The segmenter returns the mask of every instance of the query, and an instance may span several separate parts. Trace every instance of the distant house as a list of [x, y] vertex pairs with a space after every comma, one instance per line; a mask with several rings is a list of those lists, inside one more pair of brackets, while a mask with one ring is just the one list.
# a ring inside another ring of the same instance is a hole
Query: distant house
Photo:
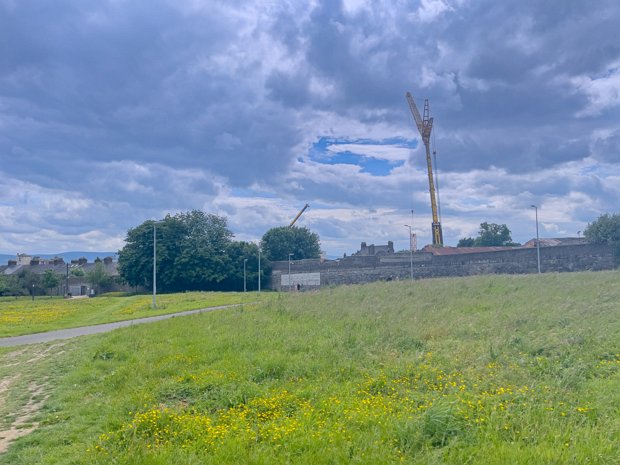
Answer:
[[392, 241], [388, 241], [388, 245], [377, 245], [373, 244], [367, 245], [367, 242], [362, 242], [361, 245], [360, 250], [352, 255], [370, 256], [388, 254], [394, 254], [394, 247]]
[[[583, 237], [568, 237], [566, 238], [540, 238], [540, 247], [560, 246], [569, 245], [580, 245], [588, 243], [587, 239]], [[536, 240], [535, 238], [526, 242], [522, 247], [528, 248], [532, 247], [536, 247]]]
[[30, 265], [31, 262], [33, 257], [27, 254], [22, 254], [18, 253], [16, 256], [16, 264], [19, 265]]
[[[113, 278], [117, 278], [119, 275], [117, 264], [112, 257], [106, 257], [102, 260], [97, 260], [93, 263], [88, 263], [87, 259], [83, 257], [77, 260], [72, 260], [70, 264], [65, 262], [61, 257], [55, 257], [51, 259], [44, 260], [23, 254], [18, 254], [16, 258], [9, 260], [7, 265], [0, 266], [0, 273], [7, 276], [16, 275], [22, 270], [26, 270], [37, 275], [43, 275], [49, 270], [62, 277], [61, 283], [57, 292], [58, 294], [87, 295], [91, 293], [91, 287], [87, 277], [88, 273], [93, 270], [100, 263], [104, 268], [106, 273]], [[112, 290], [129, 290], [119, 284], [115, 284]], [[80, 276], [76, 276], [71, 270], [81, 270]]]

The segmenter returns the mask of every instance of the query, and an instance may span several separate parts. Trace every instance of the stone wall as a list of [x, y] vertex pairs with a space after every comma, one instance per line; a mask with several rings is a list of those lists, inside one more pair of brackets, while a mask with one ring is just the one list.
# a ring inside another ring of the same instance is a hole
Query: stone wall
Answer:
[[[491, 274], [521, 274], [537, 272], [537, 257], [536, 248], [516, 248], [511, 250], [445, 255], [437, 255], [427, 252], [414, 252], [413, 257], [413, 276], [417, 279], [423, 278]], [[411, 255], [407, 252], [374, 256], [352, 256], [337, 260], [308, 260], [292, 261], [290, 267], [292, 288], [296, 288], [295, 275], [302, 281], [305, 273], [320, 273], [320, 286], [363, 283], [381, 280], [396, 280], [409, 279], [411, 272]], [[560, 272], [614, 269], [614, 257], [611, 247], [598, 245], [582, 244], [578, 245], [547, 247], [540, 247], [541, 272]], [[275, 290], [288, 289], [289, 262], [273, 262], [270, 287]], [[304, 290], [315, 286], [303, 285]]]

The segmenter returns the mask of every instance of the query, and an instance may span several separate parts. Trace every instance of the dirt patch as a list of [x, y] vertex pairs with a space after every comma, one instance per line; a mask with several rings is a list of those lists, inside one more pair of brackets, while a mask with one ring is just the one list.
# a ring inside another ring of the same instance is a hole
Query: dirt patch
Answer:
[[45, 384], [41, 384], [31, 383], [28, 388], [30, 395], [28, 402], [20, 408], [15, 419], [9, 427], [0, 431], [0, 454], [6, 451], [11, 442], [18, 438], [26, 435], [33, 431], [38, 427], [38, 423], [31, 421], [41, 408], [44, 403], [47, 399], [49, 395], [44, 395]]
[[[0, 454], [4, 453], [13, 441], [32, 432], [39, 426], [38, 422], [33, 421], [36, 416], [49, 396], [46, 392], [49, 384], [48, 378], [40, 378], [34, 379], [37, 375], [29, 368], [47, 358], [65, 351], [60, 349], [67, 342], [62, 342], [45, 347], [37, 346], [32, 346], [26, 349], [21, 349], [5, 354], [2, 358], [10, 363], [3, 363], [3, 377], [0, 381], [0, 414], [5, 418], [0, 423]], [[25, 384], [27, 386], [25, 396], [24, 391]], [[15, 403], [16, 398], [21, 400]]]
[[[51, 355], [57, 355], [62, 353], [65, 351], [51, 352], [54, 350], [62, 347], [68, 343], [66, 342], [58, 342], [60, 343], [53, 344], [45, 349], [29, 353], [27, 349], [15, 350], [5, 355], [7, 359], [12, 361], [4, 364], [5, 367], [11, 367], [23, 365], [28, 365], [39, 361]], [[19, 359], [20, 356], [25, 354], [30, 357], [29, 359], [24, 361]]]
[[64, 346], [67, 342], [62, 342], [53, 344], [41, 351], [34, 353], [30, 359], [25, 362], [26, 364], [30, 364], [38, 361], [43, 359], [50, 355], [63, 353], [65, 351], [56, 352], [52, 352], [53, 350]]
[[9, 389], [9, 388], [13, 382], [17, 377], [18, 376], [16, 376], [9, 378], [0, 380], [0, 408], [1, 410], [4, 405], [5, 401], [5, 394]]

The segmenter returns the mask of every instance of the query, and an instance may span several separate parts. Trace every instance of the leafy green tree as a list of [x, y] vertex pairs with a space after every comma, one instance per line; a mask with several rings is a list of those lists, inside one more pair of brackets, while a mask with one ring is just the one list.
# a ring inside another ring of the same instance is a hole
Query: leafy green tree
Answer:
[[10, 295], [11, 288], [10, 277], [4, 275], [0, 273], [0, 296], [3, 296]]
[[15, 275], [6, 276], [0, 274], [0, 295], [5, 296], [16, 296], [25, 295], [28, 291], [27, 285], [23, 285], [18, 279]]
[[78, 277], [84, 277], [85, 275], [85, 274], [84, 270], [80, 267], [74, 267], [76, 268], [71, 268], [70, 273], [71, 276]]
[[584, 235], [588, 242], [596, 244], [613, 244], [620, 243], [620, 214], [604, 214], [592, 223], [589, 223], [584, 232]]
[[591, 223], [589, 223], [584, 232], [584, 235], [588, 242], [595, 244], [607, 244], [613, 247], [616, 263], [620, 263], [620, 214], [605, 214], [598, 217], [598, 219]]
[[152, 289], [153, 254], [153, 228], [156, 227], [157, 247], [157, 286], [163, 292], [171, 292], [187, 290], [217, 290], [218, 284], [226, 279], [229, 268], [229, 260], [227, 250], [231, 243], [232, 233], [228, 228], [226, 218], [196, 210], [187, 212], [167, 216], [159, 222], [147, 221], [128, 231], [125, 246], [119, 253], [118, 267], [121, 277], [131, 286], [143, 286]]
[[233, 235], [227, 226], [227, 220], [223, 217], [195, 210], [177, 215], [180, 222], [187, 232], [186, 236], [179, 254], [174, 258], [174, 267], [172, 271], [174, 275], [173, 283], [175, 290], [197, 290], [201, 289], [208, 290], [217, 289], [217, 284], [226, 279], [228, 267], [227, 249], [230, 244]]
[[13, 295], [31, 295], [34, 291], [35, 295], [39, 289], [40, 285], [40, 276], [34, 273], [27, 268], [23, 268], [17, 272], [14, 279], [15, 279], [13, 291]]
[[458, 244], [457, 242], [457, 247], [474, 247], [475, 245], [475, 239], [471, 237], [467, 237], [459, 240]]
[[484, 222], [480, 224], [478, 235], [475, 239], [470, 237], [461, 239], [457, 245], [457, 247], [473, 247], [496, 246], [516, 246], [520, 244], [512, 242], [511, 233], [507, 225]]
[[[244, 260], [248, 260], [245, 264], [246, 274], [246, 287], [248, 291], [255, 290], [258, 288], [258, 246], [252, 243], [241, 241], [233, 241], [226, 250], [227, 260], [226, 264], [227, 268], [226, 278], [220, 284], [220, 290], [237, 291], [243, 291], [243, 278]], [[261, 256], [261, 279], [264, 284], [265, 271], [269, 268], [268, 261]]]
[[41, 282], [42, 286], [50, 291], [50, 297], [52, 289], [58, 286], [60, 282], [60, 277], [52, 270], [48, 268], [42, 276]]
[[99, 262], [96, 262], [94, 268], [86, 273], [86, 278], [90, 285], [99, 293], [107, 289], [111, 286], [113, 282], [113, 278], [108, 274], [103, 263]]
[[314, 259], [320, 257], [320, 242], [319, 237], [316, 233], [312, 232], [306, 227], [294, 227], [276, 227], [269, 230], [262, 237], [261, 244], [264, 254], [270, 261], [277, 261], [288, 260], [289, 254], [292, 254], [296, 260], [305, 259]]

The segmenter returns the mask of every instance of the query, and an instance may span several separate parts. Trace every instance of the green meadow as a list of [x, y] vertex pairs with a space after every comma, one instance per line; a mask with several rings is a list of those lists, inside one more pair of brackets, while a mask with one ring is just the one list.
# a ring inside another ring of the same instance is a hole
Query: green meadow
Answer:
[[[111, 333], [0, 351], [0, 385], [4, 391], [0, 409], [0, 427], [6, 432], [16, 424], [37, 428], [12, 442], [0, 459], [0, 464], [399, 464], [620, 464], [620, 271], [611, 272], [477, 277], [394, 282], [329, 288], [317, 292], [273, 294], [259, 301], [253, 294], [243, 306], [117, 330]], [[169, 297], [168, 308], [183, 295]]]
[[8, 297], [0, 298], [0, 337], [15, 336], [75, 327], [107, 323], [222, 305], [242, 303], [248, 297], [240, 293], [206, 292], [189, 292], [180, 294], [165, 294], [156, 296], [157, 308], [152, 309], [152, 296], [146, 295], [118, 296], [112, 295], [93, 298], [64, 299], [45, 297], [38, 297], [33, 300], [27, 297], [16, 298]]

